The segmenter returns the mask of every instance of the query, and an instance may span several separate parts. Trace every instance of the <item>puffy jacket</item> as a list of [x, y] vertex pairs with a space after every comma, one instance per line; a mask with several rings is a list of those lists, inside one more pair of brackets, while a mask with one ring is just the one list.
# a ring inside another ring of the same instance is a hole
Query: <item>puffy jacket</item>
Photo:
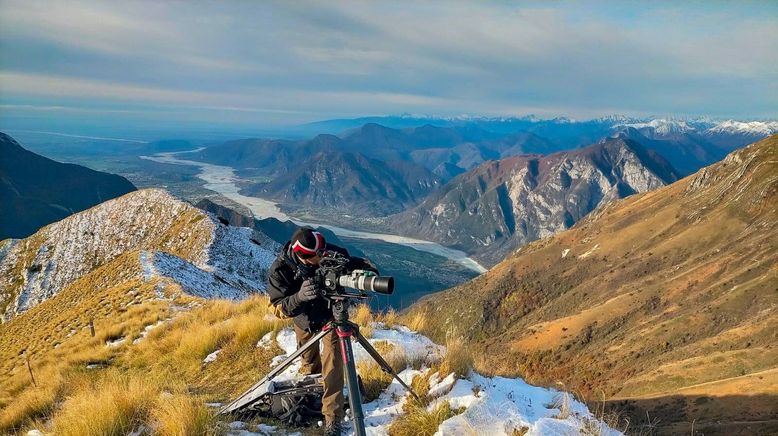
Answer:
[[[314, 277], [317, 267], [302, 264], [291, 251], [289, 241], [283, 249], [270, 268], [268, 292], [271, 304], [275, 306], [285, 315], [294, 318], [294, 323], [302, 329], [311, 332], [319, 331], [332, 317], [331, 310], [326, 299], [319, 297], [307, 302], [300, 302], [296, 295], [305, 279]], [[369, 269], [377, 272], [376, 268], [370, 261], [357, 257], [350, 257], [348, 269]], [[344, 248], [328, 243], [325, 250], [338, 252], [348, 256], [348, 251]]]

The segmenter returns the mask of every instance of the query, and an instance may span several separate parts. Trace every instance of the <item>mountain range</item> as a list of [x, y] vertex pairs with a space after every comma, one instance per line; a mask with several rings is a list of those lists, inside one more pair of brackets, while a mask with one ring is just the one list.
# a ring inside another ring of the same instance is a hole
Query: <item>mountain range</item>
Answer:
[[117, 175], [96, 171], [79, 165], [60, 163], [31, 152], [25, 149], [9, 136], [0, 131], [0, 201], [3, 211], [0, 215], [0, 240], [11, 237], [19, 238], [29, 236], [43, 226], [108, 200], [135, 190], [135, 186], [125, 178]]
[[571, 226], [597, 208], [612, 201], [640, 192], [646, 192], [676, 181], [680, 177], [664, 158], [629, 139], [611, 139], [573, 152], [562, 152], [549, 155], [523, 155], [485, 163], [474, 169], [455, 178], [430, 196], [420, 205], [389, 219], [395, 231], [457, 248], [470, 253], [487, 265], [493, 265], [519, 247], [531, 241], [552, 235]]
[[778, 349], [775, 345], [778, 328], [778, 246], [775, 238], [778, 222], [778, 136], [773, 136], [730, 154], [724, 160], [668, 186], [610, 203], [587, 216], [571, 229], [526, 245], [474, 281], [421, 299], [406, 316], [427, 319], [423, 332], [442, 341], [449, 335], [462, 335], [481, 358], [475, 367], [503, 375], [521, 374], [539, 383], [560, 382], [594, 402], [603, 402], [614, 412], [631, 417], [633, 425], [649, 424], [660, 434], [685, 434], [692, 429], [709, 434], [774, 434], [778, 429], [778, 417], [775, 406], [778, 396]]
[[329, 218], [338, 210], [349, 210], [349, 214], [370, 217], [390, 215], [415, 206], [450, 180], [487, 162], [525, 154], [547, 154], [573, 150], [612, 138], [629, 139], [666, 158], [681, 177], [721, 159], [733, 150], [778, 130], [778, 122], [714, 122], [707, 119], [680, 120], [659, 118], [643, 119], [615, 116], [579, 122], [564, 118], [541, 120], [534, 117], [514, 118], [431, 118], [404, 116], [338, 120], [310, 125], [328, 133], [338, 125], [337, 134], [321, 133], [308, 140], [252, 139], [233, 141], [209, 147], [193, 155], [195, 159], [235, 167], [244, 175], [264, 179], [244, 186], [242, 193], [270, 199], [298, 208], [329, 208]]

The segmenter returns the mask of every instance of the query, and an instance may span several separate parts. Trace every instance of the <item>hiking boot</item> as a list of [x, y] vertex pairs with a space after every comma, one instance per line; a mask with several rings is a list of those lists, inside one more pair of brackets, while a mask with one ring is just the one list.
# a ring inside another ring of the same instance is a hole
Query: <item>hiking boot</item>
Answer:
[[327, 421], [325, 425], [324, 436], [340, 436], [343, 432], [343, 428], [339, 419], [335, 421]]

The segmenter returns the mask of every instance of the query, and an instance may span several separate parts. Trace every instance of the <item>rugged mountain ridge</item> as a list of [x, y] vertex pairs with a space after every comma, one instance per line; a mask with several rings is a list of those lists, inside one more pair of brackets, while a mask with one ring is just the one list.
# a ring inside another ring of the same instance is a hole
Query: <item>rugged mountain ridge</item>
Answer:
[[491, 161], [455, 178], [429, 197], [417, 207], [392, 218], [391, 222], [397, 232], [431, 240], [469, 252], [488, 264], [495, 264], [504, 258], [506, 254], [531, 241], [554, 234], [569, 227], [602, 204], [639, 192], [650, 191], [677, 180], [677, 174], [667, 161], [633, 141], [626, 139], [612, 139], [576, 151], [558, 153], [546, 156], [526, 155]]
[[360, 153], [335, 151], [318, 152], [304, 163], [268, 183], [254, 185], [244, 190], [247, 194], [259, 197], [272, 198], [284, 203], [342, 209], [358, 215], [386, 215], [398, 212], [416, 204], [441, 184], [441, 179], [423, 168], [400, 161], [383, 162], [369, 158]]
[[122, 267], [116, 274], [126, 274], [117, 283], [140, 277], [147, 281], [152, 277], [164, 276], [177, 283], [187, 292], [202, 296], [241, 297], [265, 288], [265, 272], [274, 258], [278, 245], [261, 233], [250, 229], [225, 226], [212, 215], [174, 198], [164, 190], [145, 189], [111, 200], [47, 226], [24, 240], [5, 240], [0, 248], [0, 314], [5, 321], [48, 299], [99, 269], [112, 269], [109, 265], [121, 258], [126, 262], [129, 253], [135, 268]]
[[530, 244], [470, 283], [422, 299], [409, 313], [429, 318], [426, 332], [440, 339], [453, 332], [464, 337], [484, 357], [478, 366], [502, 374], [519, 374], [547, 383], [561, 382], [593, 401], [606, 400], [614, 409], [632, 417], [636, 425], [650, 416], [660, 434], [687, 434], [692, 427], [707, 434], [774, 434], [778, 427], [775, 403], [778, 396], [778, 348], [774, 347], [778, 328], [778, 246], [775, 239], [778, 222], [778, 136], [773, 136], [730, 154], [726, 159], [664, 188], [622, 199], [596, 211], [569, 230]]
[[135, 190], [135, 186], [125, 178], [117, 175], [97, 171], [78, 165], [60, 163], [26, 150], [10, 136], [0, 132], [0, 200], [3, 210], [0, 214], [0, 240], [11, 237], [19, 238], [29, 236], [41, 227], [104, 201], [111, 199]]

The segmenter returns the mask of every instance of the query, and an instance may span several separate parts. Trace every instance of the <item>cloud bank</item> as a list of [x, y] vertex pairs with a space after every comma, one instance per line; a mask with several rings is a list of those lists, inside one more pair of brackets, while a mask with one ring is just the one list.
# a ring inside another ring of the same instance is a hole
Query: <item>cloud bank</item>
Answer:
[[279, 2], [209, 1], [57, 2], [1, 0], [0, 5], [0, 118], [47, 116], [60, 112], [97, 111], [106, 123], [133, 114], [134, 120], [273, 126], [327, 118], [405, 112], [441, 114], [525, 115], [590, 117], [613, 113], [636, 115], [663, 114], [761, 118], [778, 116], [778, 4], [770, 2], [696, 2], [643, 4], [630, 2]]

